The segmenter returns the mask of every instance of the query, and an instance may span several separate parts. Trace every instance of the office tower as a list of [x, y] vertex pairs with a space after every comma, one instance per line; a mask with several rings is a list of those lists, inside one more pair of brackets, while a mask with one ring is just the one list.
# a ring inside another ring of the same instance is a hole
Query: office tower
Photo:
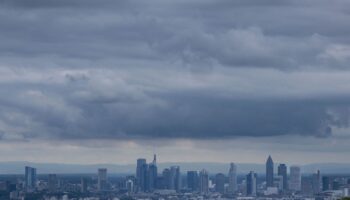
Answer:
[[99, 191], [103, 191], [107, 189], [107, 169], [105, 168], [102, 168], [98, 169], [98, 189]]
[[301, 191], [301, 171], [300, 167], [296, 166], [291, 166], [290, 169], [290, 180], [289, 189], [293, 191]]
[[147, 183], [148, 181], [147, 190], [151, 192], [152, 192], [156, 189], [157, 183], [157, 177], [158, 173], [157, 172], [156, 155], [154, 155], [154, 159], [153, 159], [152, 163], [149, 164], [148, 170]]
[[231, 194], [236, 192], [237, 190], [237, 166], [233, 163], [230, 164], [229, 174], [228, 172], [229, 184], [229, 191]]
[[157, 183], [156, 188], [159, 189], [166, 189], [165, 186], [165, 184], [164, 179], [162, 175], [158, 175], [157, 178]]
[[170, 169], [169, 168], [165, 168], [162, 173], [163, 181], [163, 186], [162, 188], [166, 189], [170, 189], [171, 175]]
[[288, 181], [287, 170], [287, 166], [284, 164], [280, 164], [278, 167], [278, 174], [280, 177], [281, 175], [283, 179], [282, 190], [287, 190], [288, 188]]
[[56, 192], [57, 190], [57, 178], [56, 174], [49, 174], [48, 177], [48, 190], [51, 192]]
[[200, 171], [199, 176], [199, 192], [203, 194], [207, 194], [209, 191], [209, 177], [208, 172], [204, 169]]
[[176, 192], [180, 191], [181, 187], [181, 180], [180, 167], [178, 166], [172, 166], [170, 169], [170, 178], [169, 189], [172, 189], [178, 191]]
[[134, 184], [133, 180], [129, 179], [126, 181], [126, 186], [128, 193], [128, 194], [132, 194], [134, 191]]
[[274, 164], [272, 159], [271, 156], [269, 156], [266, 162], [266, 187], [271, 187], [275, 186], [273, 184], [274, 177], [273, 179], [274, 175]]
[[85, 178], [81, 178], [81, 186], [80, 190], [81, 188], [81, 193], [86, 193], [87, 191], [87, 179]]
[[321, 177], [320, 170], [316, 170], [318, 171], [312, 175], [312, 185], [313, 193], [316, 194], [320, 193], [321, 189], [321, 181], [322, 181]]
[[141, 190], [142, 186], [140, 186], [144, 184], [145, 177], [145, 174], [141, 173], [143, 172], [144, 165], [146, 165], [146, 159], [142, 158], [138, 158], [140, 159], [137, 159], [136, 176], [136, 181], [137, 189], [140, 190]]
[[330, 188], [330, 178], [326, 176], [325, 176], [323, 177], [322, 178], [322, 190], [325, 191], [330, 190], [331, 186]]
[[246, 175], [246, 190], [247, 196], [256, 196], [257, 192], [257, 174], [252, 171], [250, 171], [250, 173]]
[[36, 185], [37, 176], [36, 173], [36, 169], [28, 166], [26, 166], [25, 169], [25, 188], [28, 189], [34, 189]]
[[187, 188], [191, 191], [197, 191], [198, 189], [199, 179], [197, 171], [188, 171], [187, 174]]
[[145, 163], [141, 167], [140, 174], [139, 187], [139, 191], [145, 192], [148, 191], [149, 187], [148, 176], [148, 169], [149, 165]]
[[284, 185], [284, 181], [283, 176], [279, 175], [275, 176], [274, 177], [274, 186], [278, 188], [279, 191], [283, 191], [284, 190], [283, 185]]
[[221, 173], [217, 173], [219, 174], [216, 174], [215, 179], [215, 191], [220, 193], [223, 194], [225, 193], [225, 175]]

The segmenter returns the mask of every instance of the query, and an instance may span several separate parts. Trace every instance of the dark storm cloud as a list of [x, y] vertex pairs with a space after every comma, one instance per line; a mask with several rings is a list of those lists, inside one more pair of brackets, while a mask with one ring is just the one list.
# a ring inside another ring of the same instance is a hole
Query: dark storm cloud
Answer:
[[126, 1], [54, 0], [14, 1], [1, 1], [0, 16], [0, 131], [2, 139], [57, 138], [218, 138], [245, 136], [270, 136], [291, 134], [323, 137], [330, 136], [334, 127], [345, 128], [349, 126], [349, 98], [348, 93], [350, 52], [349, 3], [345, 1], [305, 1], [301, 2], [289, 1], [204, 1]]

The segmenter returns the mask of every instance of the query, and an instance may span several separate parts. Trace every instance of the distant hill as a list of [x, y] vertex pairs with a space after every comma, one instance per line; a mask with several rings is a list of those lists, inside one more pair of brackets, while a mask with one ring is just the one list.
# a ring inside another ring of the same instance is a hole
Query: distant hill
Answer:
[[[37, 168], [39, 174], [55, 173], [59, 174], [72, 173], [96, 173], [98, 168], [107, 168], [109, 173], [128, 174], [135, 173], [135, 164], [122, 165], [114, 164], [93, 164], [89, 165], [77, 164], [70, 164], [48, 163], [41, 163], [25, 162], [18, 161], [14, 162], [0, 162], [0, 174], [24, 174], [24, 166], [31, 166]], [[205, 169], [211, 173], [228, 173], [229, 163], [196, 162], [192, 163], [180, 162], [175, 162], [173, 163], [159, 163], [158, 165], [159, 171], [163, 170], [164, 168], [176, 165], [180, 166], [182, 172], [190, 170], [198, 170]], [[319, 169], [321, 170], [321, 173], [350, 173], [350, 163], [314, 163], [316, 164], [301, 165], [302, 171], [304, 173], [311, 173]], [[238, 173], [247, 173], [252, 170], [258, 173], [265, 173], [265, 164], [238, 163]]]

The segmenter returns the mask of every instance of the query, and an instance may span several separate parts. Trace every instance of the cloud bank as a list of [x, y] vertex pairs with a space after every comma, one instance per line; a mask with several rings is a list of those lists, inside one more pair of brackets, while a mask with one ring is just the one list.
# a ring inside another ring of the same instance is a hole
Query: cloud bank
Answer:
[[288, 135], [331, 137], [335, 130], [349, 127], [350, 52], [349, 2], [345, 1], [268, 1], [264, 3], [257, 1], [183, 1], [151, 0], [146, 2], [134, 1], [47, 0], [15, 1], [5, 0], [0, 4], [0, 136], [3, 140], [50, 139], [159, 139], [167, 138], [216, 139], [243, 137], [256, 137]]

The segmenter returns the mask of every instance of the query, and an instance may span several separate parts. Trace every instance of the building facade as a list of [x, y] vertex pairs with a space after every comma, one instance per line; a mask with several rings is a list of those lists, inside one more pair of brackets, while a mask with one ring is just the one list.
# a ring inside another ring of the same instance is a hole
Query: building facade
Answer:
[[209, 191], [209, 176], [207, 171], [203, 169], [203, 170], [200, 171], [199, 176], [199, 192], [203, 194], [207, 194]]
[[101, 191], [107, 190], [107, 169], [105, 168], [101, 168], [99, 169], [98, 170], [98, 190]]
[[274, 164], [272, 159], [271, 156], [269, 156], [266, 162], [266, 187], [273, 187], [274, 185], [273, 181], [274, 179]]
[[294, 192], [301, 191], [301, 170], [299, 166], [291, 166], [290, 169], [290, 178], [289, 189], [292, 191], [296, 191]]
[[257, 174], [253, 172], [255, 171], [250, 171], [250, 173], [246, 175], [246, 192], [247, 196], [256, 196], [257, 194]]
[[288, 182], [287, 167], [285, 164], [280, 164], [278, 167], [278, 176], [282, 176], [283, 180], [282, 181], [283, 185], [282, 183], [282, 188], [283, 190], [287, 190], [288, 188]]
[[34, 189], [36, 185], [37, 177], [36, 168], [31, 168], [33, 167], [26, 166], [25, 169], [25, 187], [27, 190]]
[[228, 191], [231, 193], [235, 193], [237, 190], [237, 166], [233, 163], [230, 164], [229, 174], [228, 172], [229, 186]]

